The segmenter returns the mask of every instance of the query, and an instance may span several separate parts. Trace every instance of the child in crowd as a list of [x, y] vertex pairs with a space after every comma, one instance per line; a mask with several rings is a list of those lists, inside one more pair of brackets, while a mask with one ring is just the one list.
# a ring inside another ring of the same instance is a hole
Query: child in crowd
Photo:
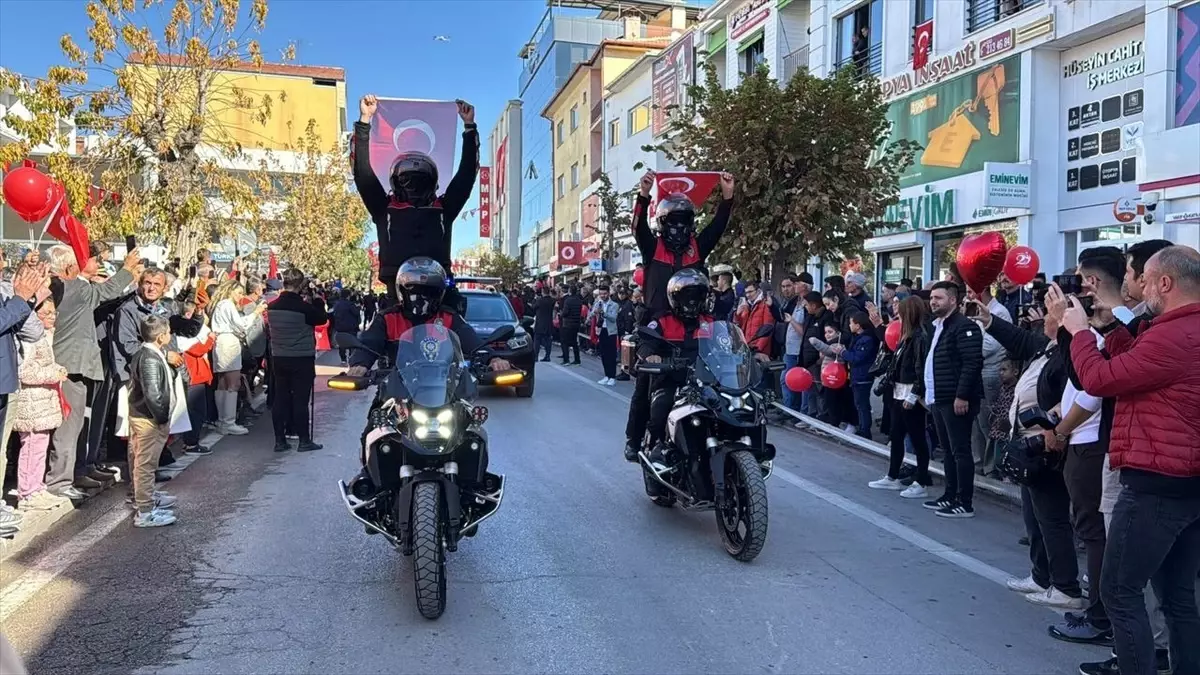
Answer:
[[46, 490], [45, 478], [47, 454], [52, 434], [62, 423], [64, 416], [60, 385], [67, 377], [67, 370], [56, 362], [53, 348], [54, 328], [57, 311], [53, 300], [47, 297], [35, 312], [45, 328], [44, 334], [36, 341], [25, 346], [25, 356], [18, 369], [21, 387], [16, 396], [16, 405], [10, 413], [14, 415], [13, 430], [19, 433], [21, 444], [18, 459], [18, 489], [19, 507], [23, 510], [48, 510], [71, 502], [68, 498], [56, 495]]
[[1001, 387], [997, 396], [992, 402], [989, 420], [989, 443], [994, 446], [998, 442], [1004, 441], [1010, 438], [1011, 432], [1010, 412], [1016, 385], [1022, 369], [1020, 364], [1011, 359], [1007, 358], [1000, 365], [998, 371]]
[[136, 508], [134, 527], [156, 527], [170, 525], [177, 521], [171, 508], [177, 501], [176, 497], [154, 490], [155, 475], [160, 455], [169, 437], [175, 371], [167, 362], [164, 348], [172, 340], [168, 319], [151, 314], [142, 323], [140, 330], [143, 343], [130, 365], [129, 414], [129, 452], [134, 504]]
[[842, 356], [849, 366], [850, 372], [849, 382], [857, 415], [856, 426], [856, 435], [870, 440], [872, 421], [871, 398], [874, 379], [870, 372], [877, 356], [879, 343], [867, 314], [862, 312], [855, 312], [847, 319], [852, 335], [849, 347], [843, 349]]

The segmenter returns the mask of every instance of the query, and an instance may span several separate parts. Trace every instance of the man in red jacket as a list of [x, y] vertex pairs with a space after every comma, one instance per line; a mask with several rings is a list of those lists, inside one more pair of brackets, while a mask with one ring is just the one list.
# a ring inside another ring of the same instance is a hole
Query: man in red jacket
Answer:
[[[1154, 642], [1142, 591], [1152, 578], [1160, 596], [1170, 635], [1171, 663], [1176, 673], [1200, 673], [1200, 614], [1194, 597], [1196, 577], [1200, 564], [1200, 365], [1200, 252], [1185, 246], [1170, 246], [1151, 257], [1144, 268], [1144, 300], [1153, 320], [1134, 340], [1122, 324], [1106, 332], [1107, 359], [1094, 340], [1071, 340], [1071, 358], [1084, 389], [1093, 396], [1117, 398], [1109, 451], [1111, 468], [1120, 469], [1123, 488], [1113, 511], [1101, 582], [1101, 594], [1113, 626], [1117, 664], [1083, 664], [1080, 672], [1119, 672], [1125, 675], [1153, 675], [1156, 671]], [[1070, 297], [1063, 327], [1074, 335], [1089, 330], [1089, 320], [1079, 302]], [[1097, 306], [1095, 314], [1103, 322], [1111, 323], [1111, 308]]]

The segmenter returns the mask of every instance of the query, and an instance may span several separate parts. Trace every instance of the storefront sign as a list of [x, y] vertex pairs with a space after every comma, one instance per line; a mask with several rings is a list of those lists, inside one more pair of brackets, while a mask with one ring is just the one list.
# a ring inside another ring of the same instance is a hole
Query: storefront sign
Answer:
[[1064, 52], [1061, 58], [1062, 81], [1060, 93], [1063, 109], [1062, 123], [1065, 128], [1064, 168], [1060, 178], [1062, 195], [1059, 208], [1069, 209], [1110, 204], [1129, 192], [1137, 182], [1137, 154], [1143, 133], [1143, 113], [1144, 27], [1138, 26]]
[[986, 162], [984, 170], [984, 191], [983, 202], [986, 206], [1028, 209], [1032, 203], [1031, 164]]
[[907, 72], [882, 82], [883, 98], [887, 100], [903, 95], [914, 89], [938, 82], [960, 71], [976, 66], [977, 43], [971, 42], [952, 54], [928, 60], [926, 67], [911, 72]]
[[676, 41], [656, 58], [652, 66], [652, 135], [658, 137], [667, 131], [668, 122], [671, 112], [668, 108], [672, 106], [683, 107], [686, 103], [687, 87], [692, 84], [694, 70], [692, 45], [694, 40], [690, 31]]
[[1184, 222], [1200, 221], [1200, 211], [1183, 211], [1165, 215], [1165, 223], [1170, 224]]
[[1200, 123], [1200, 3], [1179, 7], [1177, 14], [1177, 40], [1175, 66], [1175, 92], [1174, 127], [1178, 128]]
[[491, 238], [491, 215], [492, 211], [491, 196], [491, 167], [480, 167], [479, 172], [479, 198], [478, 206], [479, 228], [479, 237], [486, 239]]
[[1066, 79], [1087, 73], [1087, 89], [1093, 90], [1101, 86], [1114, 83], [1133, 77], [1140, 77], [1144, 72], [1144, 42], [1140, 39], [1136, 39], [1111, 49], [1094, 52], [1088, 56], [1071, 60], [1063, 65], [1063, 77]]
[[1007, 52], [1013, 49], [1015, 45], [1015, 29], [1010, 29], [988, 38], [983, 39], [979, 41], [979, 58], [982, 60]]
[[730, 16], [728, 20], [729, 31], [728, 35], [729, 39], [735, 40], [765, 21], [770, 14], [773, 0], [749, 0], [737, 8]]
[[931, 186], [927, 186], [925, 193], [912, 197], [900, 199], [897, 203], [887, 206], [884, 217], [886, 223], [876, 230], [875, 236], [915, 230], [935, 229], [956, 224], [955, 196], [956, 190], [952, 189], [935, 192]]
[[900, 187], [904, 188], [981, 171], [986, 162], [1015, 162], [1019, 160], [1021, 70], [1019, 56], [1013, 56], [985, 68], [930, 87], [917, 94], [892, 102], [887, 113], [892, 126], [889, 142], [911, 140], [921, 146], [915, 162], [900, 176]]

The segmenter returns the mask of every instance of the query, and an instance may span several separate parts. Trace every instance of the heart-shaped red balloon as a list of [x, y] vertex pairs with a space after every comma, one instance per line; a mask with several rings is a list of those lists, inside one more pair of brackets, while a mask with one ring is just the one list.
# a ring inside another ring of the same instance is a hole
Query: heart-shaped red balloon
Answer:
[[960, 243], [957, 254], [957, 267], [962, 279], [969, 288], [977, 293], [981, 293], [997, 279], [1005, 264], [1007, 248], [1003, 235], [998, 232], [985, 232], [965, 237]]
[[35, 168], [22, 166], [11, 171], [4, 176], [2, 189], [5, 201], [25, 222], [35, 222], [45, 217], [54, 206], [53, 198], [54, 194], [53, 181], [45, 174]]

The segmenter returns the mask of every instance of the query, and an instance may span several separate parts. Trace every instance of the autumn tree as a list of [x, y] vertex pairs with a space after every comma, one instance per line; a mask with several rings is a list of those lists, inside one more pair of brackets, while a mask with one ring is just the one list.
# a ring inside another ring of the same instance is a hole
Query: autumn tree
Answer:
[[735, 89], [722, 88], [712, 64], [707, 65], [704, 84], [689, 87], [690, 101], [680, 113], [672, 116], [665, 142], [644, 149], [663, 152], [667, 158], [690, 170], [725, 170], [736, 175], [737, 204], [733, 221], [711, 260], [727, 262], [746, 271], [770, 268], [771, 279], [777, 282], [789, 268], [814, 256], [839, 259], [859, 250], [877, 222], [882, 221], [886, 205], [899, 198], [898, 176], [911, 162], [917, 145], [907, 141], [890, 143], [887, 107], [876, 79], [859, 80], [845, 70], [821, 79], [802, 69], [781, 87], [764, 66], [744, 78]]
[[612, 265], [622, 247], [618, 242], [621, 237], [631, 232], [633, 215], [630, 207], [634, 190], [620, 192], [615, 189], [607, 173], [601, 173], [599, 179], [600, 185], [595, 192], [599, 202], [599, 211], [596, 228], [600, 238], [600, 250], [601, 258], [604, 262], [606, 272], [612, 274]]
[[316, 122], [310, 120], [302, 136], [290, 145], [287, 151], [278, 153], [268, 152], [252, 176], [252, 182], [261, 197], [259, 208], [261, 239], [277, 243], [284, 259], [308, 273], [324, 279], [355, 278], [371, 265], [363, 245], [368, 215], [360, 197], [352, 188], [347, 159], [348, 147], [340, 139], [327, 144], [317, 131]]
[[[0, 148], [0, 163], [21, 159], [41, 143], [65, 147], [60, 120], [73, 120], [87, 142], [82, 157], [58, 153], [47, 158], [51, 173], [66, 186], [70, 204], [95, 238], [131, 233], [170, 245], [177, 256], [189, 257], [217, 233], [230, 233], [238, 227], [253, 228], [258, 216], [256, 194], [245, 178], [222, 169], [221, 163], [243, 152], [231, 119], [245, 120], [245, 126], [265, 125], [277, 100], [272, 92], [250, 91], [228, 72], [262, 66], [262, 49], [254, 36], [264, 31], [268, 0], [253, 0], [246, 12], [238, 0], [92, 0], [85, 5], [89, 22], [83, 47], [69, 34], [59, 40], [66, 64], [54, 66], [41, 79], [27, 80], [14, 73], [0, 72], [0, 87], [14, 92], [31, 114], [29, 120], [10, 113], [4, 120], [21, 136], [21, 142]], [[94, 183], [121, 196], [120, 205], [88, 209], [88, 187]], [[206, 196], [220, 196], [215, 209]]]
[[498, 251], [488, 250], [479, 259], [479, 268], [480, 276], [493, 277], [499, 278], [502, 285], [506, 288], [511, 289], [518, 288], [526, 275], [524, 266], [520, 260]]

